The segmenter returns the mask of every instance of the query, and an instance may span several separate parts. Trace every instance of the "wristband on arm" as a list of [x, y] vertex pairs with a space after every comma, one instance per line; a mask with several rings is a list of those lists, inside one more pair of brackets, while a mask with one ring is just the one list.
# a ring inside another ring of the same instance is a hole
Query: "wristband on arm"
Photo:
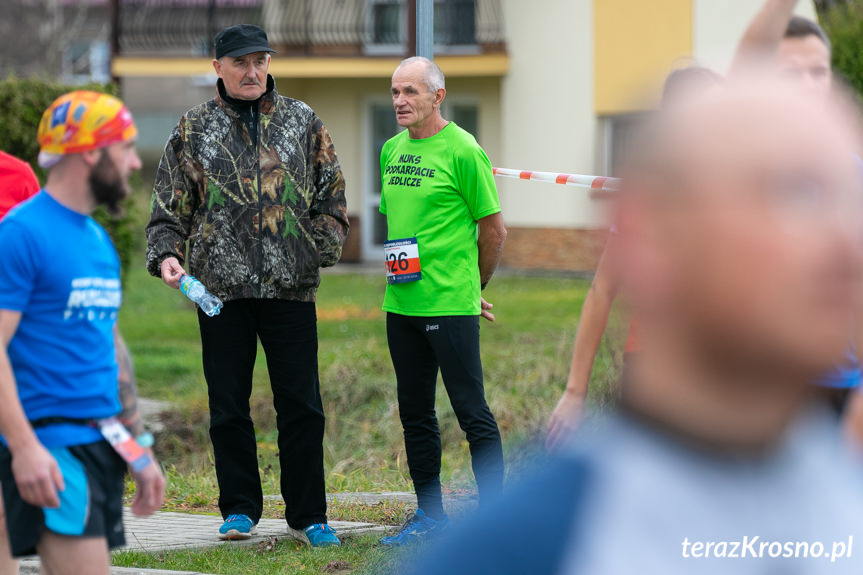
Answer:
[[144, 432], [136, 438], [137, 443], [143, 448], [148, 448], [153, 446], [154, 442], [154, 437], [152, 433], [148, 432]]

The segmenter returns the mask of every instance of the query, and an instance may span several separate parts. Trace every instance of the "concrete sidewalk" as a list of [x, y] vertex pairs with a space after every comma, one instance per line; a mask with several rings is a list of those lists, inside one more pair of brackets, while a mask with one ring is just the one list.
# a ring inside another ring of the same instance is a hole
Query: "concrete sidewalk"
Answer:
[[[210, 547], [218, 545], [246, 545], [255, 544], [268, 537], [291, 537], [287, 530], [286, 522], [282, 519], [263, 519], [258, 523], [256, 535], [246, 541], [223, 541], [218, 538], [218, 529], [224, 520], [219, 516], [171, 512], [158, 512], [151, 517], [139, 518], [133, 515], [129, 509], [124, 508], [124, 519], [127, 545], [123, 549], [154, 553], [158, 552]], [[337, 521], [330, 521], [329, 525], [336, 530], [341, 539], [365, 533], [382, 533], [386, 531], [386, 527], [368, 523]], [[113, 567], [111, 575], [207, 575], [194, 572], [183, 572]], [[34, 558], [21, 561], [21, 575], [39, 574], [39, 560]]]
[[[128, 568], [112, 567], [111, 572], [112, 575], [214, 575], [199, 572], [177, 571], [172, 571], [149, 569]], [[36, 558], [31, 560], [25, 560], [20, 563], [19, 575], [40, 575], [39, 561]]]
[[[148, 518], [136, 518], [129, 510], [125, 508], [124, 515], [127, 545], [124, 549], [148, 552], [158, 552], [207, 547], [225, 544], [253, 544], [269, 536], [282, 538], [289, 537], [286, 522], [282, 519], [261, 519], [257, 527], [256, 535], [245, 541], [224, 542], [218, 539], [218, 530], [224, 520], [219, 516], [171, 512], [159, 512]], [[329, 525], [336, 530], [340, 538], [366, 533], [384, 532], [386, 528], [375, 524], [338, 521], [330, 521]]]
[[[124, 508], [124, 519], [127, 544], [123, 549], [153, 553], [210, 547], [218, 545], [253, 545], [268, 537], [286, 538], [291, 536], [283, 519], [261, 519], [257, 527], [256, 535], [245, 541], [221, 541], [218, 537], [218, 529], [224, 520], [219, 516], [172, 512], [158, 512], [151, 517], [139, 518], [133, 515], [129, 509]], [[415, 494], [407, 492], [370, 493], [340, 493], [327, 495], [328, 502], [356, 503], [374, 505], [383, 502], [396, 501], [415, 506]], [[330, 521], [329, 525], [336, 530], [340, 538], [369, 533], [385, 533], [389, 527], [369, 523]], [[444, 501], [448, 512], [459, 515], [476, 507], [476, 494], [457, 493], [444, 495]], [[208, 575], [198, 572], [185, 572], [147, 569], [112, 567], [111, 575]], [[34, 558], [21, 561], [21, 575], [34, 575], [39, 573], [39, 560]], [[264, 497], [269, 500], [281, 500], [280, 494]]]

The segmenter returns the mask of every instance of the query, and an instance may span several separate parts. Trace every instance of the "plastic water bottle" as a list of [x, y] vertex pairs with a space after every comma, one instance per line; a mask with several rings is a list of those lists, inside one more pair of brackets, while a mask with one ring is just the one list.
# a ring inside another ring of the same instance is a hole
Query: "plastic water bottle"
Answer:
[[197, 304], [205, 314], [211, 317], [219, 314], [224, 303], [217, 297], [209, 292], [203, 284], [193, 276], [183, 275], [180, 280], [180, 289], [189, 299]]

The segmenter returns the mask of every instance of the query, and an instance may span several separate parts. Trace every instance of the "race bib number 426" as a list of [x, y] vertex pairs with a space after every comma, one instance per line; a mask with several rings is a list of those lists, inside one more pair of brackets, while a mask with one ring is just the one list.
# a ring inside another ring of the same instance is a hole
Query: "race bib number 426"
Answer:
[[386, 271], [388, 284], [412, 282], [422, 279], [417, 238], [387, 241], [384, 245], [386, 261]]

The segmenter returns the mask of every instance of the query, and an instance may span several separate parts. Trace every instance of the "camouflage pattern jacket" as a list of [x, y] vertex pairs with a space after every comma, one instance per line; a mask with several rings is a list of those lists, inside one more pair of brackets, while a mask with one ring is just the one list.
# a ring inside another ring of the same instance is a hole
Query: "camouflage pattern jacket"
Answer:
[[[305, 103], [278, 95], [270, 75], [267, 91], [258, 103], [257, 128], [252, 130], [241, 120], [242, 112], [227, 96], [219, 79], [219, 96], [188, 111], [174, 128], [160, 162], [151, 203], [151, 218], [147, 228], [147, 269], [152, 276], [161, 277], [161, 261], [173, 255], [214, 294], [226, 301], [244, 298], [314, 301], [320, 280], [319, 268], [336, 264], [349, 228], [344, 192], [345, 184], [331, 138], [319, 118]], [[188, 267], [185, 257], [188, 240]]]

